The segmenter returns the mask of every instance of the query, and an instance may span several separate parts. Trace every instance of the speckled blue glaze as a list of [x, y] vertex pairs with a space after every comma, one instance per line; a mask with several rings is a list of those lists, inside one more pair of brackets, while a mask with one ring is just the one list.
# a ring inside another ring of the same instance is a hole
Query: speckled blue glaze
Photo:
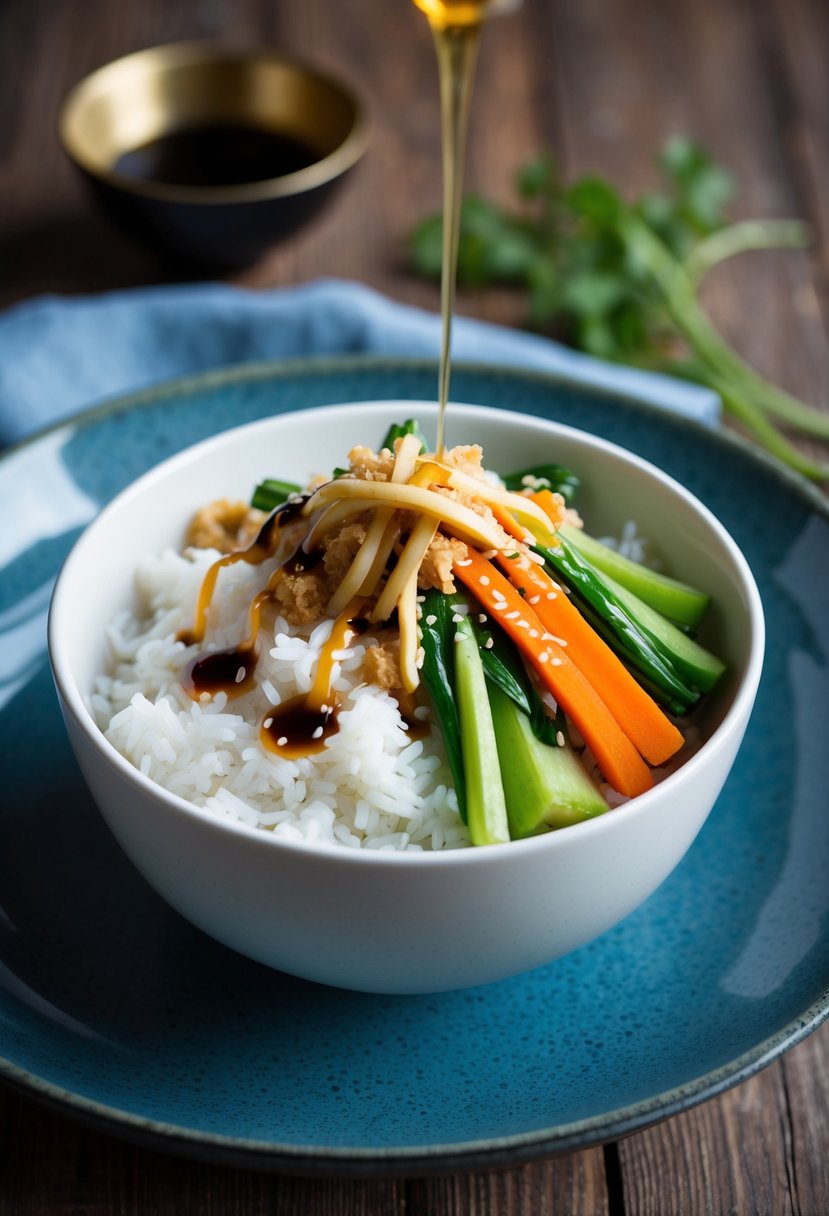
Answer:
[[[552, 417], [621, 443], [677, 477], [712, 508], [745, 551], [763, 595], [769, 631], [767, 663], [752, 723], [729, 782], [700, 837], [680, 867], [642, 908], [591, 946], [538, 971], [488, 987], [430, 997], [380, 997], [331, 990], [272, 972], [226, 950], [184, 922], [154, 894], [120, 853], [89, 800], [64, 734], [45, 656], [45, 613], [53, 577], [84, 521], [129, 481], [163, 458], [215, 432], [270, 414], [344, 400], [432, 397], [436, 374], [430, 365], [358, 361], [236, 371], [149, 392], [35, 440], [0, 462], [0, 506], [7, 535], [0, 556], [0, 708], [4, 794], [0, 810], [0, 1075], [95, 1123], [181, 1151], [302, 1172], [408, 1172], [519, 1160], [593, 1143], [680, 1109], [751, 1073], [816, 1025], [829, 1009], [829, 817], [826, 805], [829, 753], [824, 738], [829, 712], [829, 513], [817, 495], [738, 443], [630, 401], [535, 375], [459, 368], [452, 383], [454, 398]], [[40, 487], [53, 505], [36, 518], [19, 510], [19, 486]]]

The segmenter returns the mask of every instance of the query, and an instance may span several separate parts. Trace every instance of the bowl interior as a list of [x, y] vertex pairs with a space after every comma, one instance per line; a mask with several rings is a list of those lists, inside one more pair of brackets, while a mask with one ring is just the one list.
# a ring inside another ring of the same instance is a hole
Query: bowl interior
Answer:
[[[270, 476], [300, 481], [340, 465], [355, 442], [377, 447], [389, 423], [416, 416], [429, 436], [434, 433], [435, 406], [404, 401], [335, 406], [277, 417], [232, 430], [184, 452], [146, 474], [111, 503], [79, 540], [59, 580], [49, 629], [55, 673], [76, 714], [99, 736], [83, 703], [96, 677], [106, 668], [106, 628], [115, 615], [132, 604], [135, 567], [141, 555], [180, 545], [193, 510], [216, 497], [248, 499], [256, 482]], [[625, 520], [634, 520], [667, 571], [712, 593], [713, 602], [700, 639], [729, 661], [729, 673], [716, 695], [711, 698], [699, 722], [707, 735], [723, 720], [762, 649], [762, 615], [754, 582], [737, 548], [711, 514], [678, 485], [635, 456], [594, 437], [557, 424], [471, 406], [450, 407], [448, 443], [480, 442], [488, 466], [505, 472], [547, 459], [567, 464], [584, 478], [578, 505], [588, 527], [595, 535], [618, 535]]]
[[69, 154], [86, 172], [140, 193], [191, 190], [196, 188], [141, 180], [116, 170], [120, 158], [162, 137], [189, 131], [229, 128], [274, 133], [292, 140], [307, 150], [307, 165], [273, 177], [271, 193], [289, 193], [310, 188], [343, 172], [360, 157], [366, 142], [366, 120], [359, 100], [341, 84], [303, 64], [271, 52], [231, 52], [192, 43], [155, 48], [129, 55], [94, 72], [75, 88], [65, 102], [60, 123], [61, 136]]

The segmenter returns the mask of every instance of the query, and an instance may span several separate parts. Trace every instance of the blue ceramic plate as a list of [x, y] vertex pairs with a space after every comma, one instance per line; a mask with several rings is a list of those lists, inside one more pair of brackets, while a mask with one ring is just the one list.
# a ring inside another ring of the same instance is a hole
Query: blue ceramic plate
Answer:
[[53, 577], [79, 530], [114, 493], [162, 458], [223, 429], [278, 412], [346, 400], [432, 397], [436, 378], [432, 365], [362, 361], [246, 369], [182, 382], [106, 408], [20, 447], [0, 462], [0, 729], [4, 755], [0, 814], [0, 1072], [10, 1082], [111, 1131], [184, 1152], [301, 1173], [409, 1173], [517, 1162], [614, 1138], [699, 1101], [748, 1076], [813, 1029], [829, 1011], [829, 751], [824, 740], [829, 711], [829, 512], [819, 496], [737, 442], [632, 401], [537, 375], [459, 368], [453, 383], [454, 398], [554, 418], [625, 445], [681, 480], [715, 512], [743, 547], [762, 591], [769, 628], [768, 658], [755, 713], [731, 779], [696, 844], [668, 881], [641, 909], [597, 942], [543, 969], [495, 985], [432, 997], [380, 997], [331, 990], [271, 972], [219, 946], [170, 911], [125, 861], [90, 801], [64, 735], [45, 655], [45, 618]]

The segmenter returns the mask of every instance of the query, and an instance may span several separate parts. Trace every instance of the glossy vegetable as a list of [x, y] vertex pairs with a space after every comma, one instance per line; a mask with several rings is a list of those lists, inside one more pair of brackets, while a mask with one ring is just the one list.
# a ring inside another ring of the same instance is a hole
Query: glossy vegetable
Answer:
[[527, 717], [498, 688], [490, 688], [489, 695], [505, 797], [510, 837], [517, 839], [591, 818], [607, 810], [607, 803], [568, 743], [562, 738], [560, 745], [551, 746], [541, 742], [534, 736]]
[[571, 661], [565, 650], [548, 634], [539, 618], [507, 579], [480, 553], [470, 548], [466, 563], [455, 563], [454, 574], [469, 590], [476, 600], [495, 615], [543, 684], [552, 694], [581, 733], [606, 778], [619, 792], [632, 797], [652, 787], [653, 779], [647, 766], [591, 684]]
[[420, 625], [423, 660], [421, 673], [443, 737], [457, 798], [461, 820], [467, 822], [464, 769], [460, 727], [454, 684], [454, 669], [455, 665], [454, 640], [455, 626], [452, 620], [454, 605], [450, 597], [432, 588], [425, 594]]
[[477, 645], [470, 622], [463, 618], [455, 624], [455, 685], [457, 696], [465, 774], [467, 822], [472, 843], [478, 845], [506, 843], [510, 837], [499, 759], [484, 673]]
[[524, 592], [526, 602], [532, 606], [546, 631], [566, 641], [567, 655], [588, 680], [605, 703], [621, 728], [642, 756], [652, 765], [661, 765], [682, 747], [684, 740], [682, 734], [632, 676], [619, 659], [589, 624], [561, 587], [553, 581], [543, 568], [526, 558], [511, 561], [499, 556], [499, 563], [513, 585]]

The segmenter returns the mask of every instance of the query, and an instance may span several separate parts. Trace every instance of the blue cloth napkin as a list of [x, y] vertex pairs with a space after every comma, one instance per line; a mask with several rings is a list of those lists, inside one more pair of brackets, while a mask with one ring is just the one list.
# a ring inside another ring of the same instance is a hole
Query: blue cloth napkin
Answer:
[[[0, 444], [8, 444], [107, 398], [190, 373], [259, 360], [353, 353], [438, 357], [441, 325], [437, 316], [395, 302], [362, 285], [340, 281], [318, 281], [303, 286], [255, 292], [216, 283], [128, 290], [88, 297], [42, 297], [15, 307], [0, 317]], [[577, 382], [614, 389], [711, 424], [719, 420], [719, 399], [708, 390], [660, 375], [617, 367], [572, 351], [541, 337], [459, 317], [453, 327], [453, 358], [553, 372]]]

